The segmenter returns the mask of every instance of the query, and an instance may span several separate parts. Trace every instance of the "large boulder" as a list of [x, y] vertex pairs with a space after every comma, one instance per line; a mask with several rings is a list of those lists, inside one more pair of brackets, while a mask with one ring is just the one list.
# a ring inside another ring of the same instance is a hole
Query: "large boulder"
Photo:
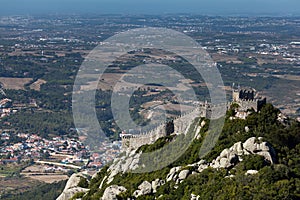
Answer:
[[201, 173], [202, 171], [208, 168], [208, 164], [201, 164], [201, 166], [200, 164], [197, 170], [197, 171]]
[[270, 151], [270, 147], [268, 143], [267, 142], [263, 142], [258, 145], [258, 149], [261, 151]]
[[58, 200], [67, 200], [71, 199], [74, 195], [78, 193], [83, 192], [85, 193], [89, 191], [89, 189], [82, 188], [78, 187], [73, 187], [75, 188], [71, 188], [63, 192], [57, 199]]
[[137, 198], [137, 197], [145, 195], [153, 193], [152, 192], [152, 184], [150, 182], [146, 181], [144, 181], [133, 194], [133, 196]]
[[172, 180], [176, 179], [176, 174], [181, 168], [181, 166], [177, 167], [172, 168], [166, 178], [167, 182], [171, 181]]
[[165, 181], [163, 180], [157, 179], [151, 182], [153, 183], [151, 184], [152, 186], [153, 193], [156, 193], [157, 192], [157, 188], [165, 184]]
[[258, 174], [258, 171], [256, 170], [249, 170], [244, 174], [247, 175], [253, 175]]
[[190, 173], [190, 171], [188, 170], [183, 170], [179, 173], [178, 178], [178, 179], [183, 180], [187, 178]]
[[116, 185], [112, 185], [105, 189], [105, 190], [101, 199], [102, 200], [117, 200], [117, 195], [119, 195], [121, 193], [126, 191], [127, 189], [125, 187]]
[[[216, 169], [221, 168], [230, 168], [234, 166], [239, 160], [239, 157], [234, 152], [227, 149], [224, 149], [221, 154], [215, 160], [214, 159], [210, 165], [212, 167]], [[199, 172], [199, 169], [198, 170]]]
[[229, 163], [227, 158], [221, 158], [217, 168], [226, 168], [228, 164]]
[[205, 160], [200, 160], [200, 161], [196, 163], [186, 165], [189, 167], [198, 168], [199, 166], [207, 163]]
[[213, 160], [212, 163], [211, 162], [209, 166], [215, 169], [221, 168], [220, 161], [222, 159], [223, 159], [222, 163], [226, 162], [223, 160], [225, 159], [226, 161], [226, 158], [221, 158], [219, 156], [217, 160]]
[[240, 156], [243, 155], [243, 149], [242, 142], [238, 142], [234, 144], [230, 149], [230, 150]]
[[225, 149], [221, 152], [220, 157], [220, 158], [229, 157], [227, 156], [231, 153], [229, 149]]
[[243, 146], [244, 148], [244, 153], [245, 155], [252, 154], [257, 154], [262, 156], [267, 160], [272, 163], [276, 162], [275, 161], [275, 152], [274, 150], [269, 143], [265, 142], [262, 142], [263, 137], [262, 139], [261, 137], [257, 139], [254, 137], [252, 137], [250, 138], [244, 142]]
[[[252, 137], [248, 139], [244, 142], [245, 143], [239, 142], [235, 143], [233, 146], [228, 149], [224, 149], [216, 159], [215, 159], [210, 163], [207, 165], [210, 166], [215, 169], [222, 168], [230, 168], [234, 166], [240, 161], [242, 161], [242, 156], [245, 155], [251, 155], [255, 154], [263, 156], [264, 158], [272, 163], [274, 163], [276, 154], [274, 150], [269, 143], [265, 142], [262, 142], [263, 138], [258, 138]], [[206, 167], [202, 165], [200, 169], [200, 167], [198, 167], [198, 172], [202, 172], [205, 168]], [[196, 164], [190, 166], [197, 166], [197, 162]]]
[[81, 177], [85, 177], [81, 174], [73, 174], [69, 179], [62, 193], [57, 199], [58, 200], [68, 200], [73, 197], [76, 193], [82, 192], [86, 192], [90, 190], [89, 189], [78, 187], [78, 185], [80, 181]]
[[250, 137], [252, 138], [247, 139], [244, 143], [243, 145], [244, 149], [252, 153], [255, 153], [257, 151], [257, 147], [256, 138], [254, 137]]
[[65, 188], [68, 189], [72, 188], [77, 187], [80, 181], [81, 177], [84, 177], [80, 174], [74, 174], [76, 173], [72, 174], [67, 183], [66, 184]]

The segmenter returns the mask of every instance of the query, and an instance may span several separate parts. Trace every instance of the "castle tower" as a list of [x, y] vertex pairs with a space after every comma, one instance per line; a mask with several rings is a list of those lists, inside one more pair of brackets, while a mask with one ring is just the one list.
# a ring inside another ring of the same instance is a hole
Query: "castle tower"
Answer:
[[233, 87], [232, 92], [232, 98], [233, 102], [238, 104], [240, 106], [239, 110], [242, 111], [246, 111], [250, 109], [254, 109], [256, 112], [260, 110], [262, 107], [262, 106], [266, 104], [266, 98], [258, 97], [256, 97], [256, 92], [254, 89], [248, 88], [240, 89], [234, 89]]

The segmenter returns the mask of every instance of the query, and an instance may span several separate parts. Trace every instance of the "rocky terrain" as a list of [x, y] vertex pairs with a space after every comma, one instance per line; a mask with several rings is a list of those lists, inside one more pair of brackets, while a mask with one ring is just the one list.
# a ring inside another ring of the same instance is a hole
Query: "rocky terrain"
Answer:
[[66, 200], [72, 198], [74, 194], [81, 192], [86, 192], [89, 190], [85, 188], [83, 188], [78, 186], [81, 177], [84, 178], [85, 176], [81, 174], [73, 174], [69, 179], [62, 194], [56, 199], [59, 200]]
[[[268, 161], [271, 163], [274, 163], [276, 159], [276, 155], [275, 151], [269, 143], [264, 141], [261, 137], [257, 139], [255, 137], [251, 137], [243, 143], [241, 142], [236, 143], [228, 149], [224, 149], [218, 157], [211, 162], [208, 162], [204, 160], [200, 160], [199, 162], [187, 165], [188, 166], [179, 166], [171, 168], [167, 176], [163, 180], [158, 179], [151, 181], [153, 182], [144, 181], [139, 185], [137, 190], [131, 196], [136, 197], [156, 193], [157, 188], [165, 184], [166, 182], [173, 181], [177, 184], [182, 183], [189, 175], [194, 174], [200, 173], [209, 167], [216, 169], [224, 168], [227, 169], [233, 168], [237, 164], [243, 161], [243, 155], [260, 155], [264, 157]], [[140, 153], [136, 154], [133, 150], [126, 159], [126, 157], [119, 158], [111, 165], [107, 171], [108, 177], [105, 181], [109, 184], [118, 173], [123, 173], [134, 170], [136, 169]], [[112, 185], [105, 189], [102, 200], [106, 200], [117, 199], [117, 195], [127, 190], [124, 186]], [[255, 174], [259, 172], [255, 170], [249, 170], [245, 173], [250, 174]], [[124, 161], [125, 159], [124, 165], [119, 161]]]
[[[111, 165], [104, 168], [90, 179], [87, 188], [79, 187], [80, 177], [87, 178], [80, 174], [73, 174], [58, 200], [77, 199], [99, 199], [103, 200], [122, 199], [203, 199], [230, 198], [247, 199], [260, 196], [265, 197], [270, 190], [277, 199], [285, 198], [290, 199], [297, 199], [298, 189], [292, 191], [287, 188], [296, 188], [300, 182], [297, 168], [300, 162], [294, 155], [299, 155], [299, 123], [292, 120], [283, 122], [280, 112], [269, 104], [260, 113], [254, 113], [248, 116], [246, 120], [232, 118], [235, 112], [228, 112], [222, 134], [216, 146], [210, 154], [201, 159], [194, 153], [198, 153], [207, 130], [202, 120], [198, 125], [202, 129], [196, 135], [190, 149], [173, 164], [158, 171], [141, 174], [133, 173], [139, 166], [142, 153], [140, 149], [127, 152], [115, 160]], [[267, 180], [269, 189], [263, 190]], [[240, 198], [244, 192], [245, 197]], [[257, 123], [255, 127], [252, 123]]]

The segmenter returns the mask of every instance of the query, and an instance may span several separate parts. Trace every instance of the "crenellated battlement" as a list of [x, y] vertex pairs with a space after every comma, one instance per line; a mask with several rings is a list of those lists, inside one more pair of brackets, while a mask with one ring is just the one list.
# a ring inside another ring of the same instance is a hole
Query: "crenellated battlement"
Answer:
[[[158, 139], [166, 136], [170, 134], [185, 134], [188, 128], [195, 118], [200, 117], [211, 118], [212, 111], [216, 113], [215, 115], [219, 115], [220, 118], [221, 112], [218, 113], [218, 110], [222, 110], [224, 107], [224, 104], [216, 105], [212, 105], [208, 103], [202, 103], [204, 104], [199, 104], [196, 108], [189, 111], [175, 118], [171, 121], [173, 125], [172, 133], [167, 133], [167, 124], [165, 123], [160, 124], [152, 130], [148, 131], [138, 134], [127, 134], [123, 132], [120, 136], [122, 140], [122, 149], [125, 150], [137, 149], [141, 146], [154, 143]], [[228, 107], [227, 104], [225, 106]]]
[[239, 109], [239, 110], [244, 111], [246, 111], [250, 109], [254, 109], [256, 112], [260, 110], [262, 106], [266, 104], [266, 98], [263, 98], [259, 96], [258, 95], [254, 89], [249, 89], [249, 88], [247, 89], [233, 89], [232, 93], [233, 101], [233, 102], [238, 104], [240, 108]]

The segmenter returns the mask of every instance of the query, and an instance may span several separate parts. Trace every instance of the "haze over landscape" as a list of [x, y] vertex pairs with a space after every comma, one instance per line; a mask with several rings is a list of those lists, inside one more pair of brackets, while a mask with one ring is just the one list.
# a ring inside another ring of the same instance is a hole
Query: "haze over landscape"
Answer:
[[36, 14], [57, 13], [71, 14], [76, 13], [118, 14], [152, 14], [175, 13], [189, 13], [215, 15], [258, 15], [256, 14], [265, 15], [300, 15], [300, 2], [297, 0], [219, 0], [162, 0], [158, 0], [25, 0], [27, 1], [19, 0], [1, 0], [0, 15]]

